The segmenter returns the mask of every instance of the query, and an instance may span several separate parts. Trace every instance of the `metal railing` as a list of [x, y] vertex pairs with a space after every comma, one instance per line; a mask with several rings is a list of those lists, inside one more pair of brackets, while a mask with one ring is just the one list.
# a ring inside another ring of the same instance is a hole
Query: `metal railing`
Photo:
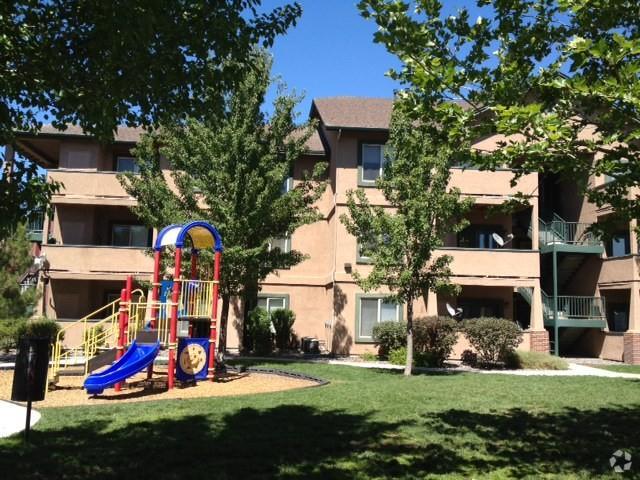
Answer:
[[213, 304], [213, 290], [215, 281], [189, 280], [178, 280], [180, 284], [179, 315], [182, 318], [210, 318]]
[[[117, 320], [119, 305], [119, 298], [112, 302], [94, 311], [77, 321], [65, 327], [58, 332], [53, 348], [51, 365], [49, 371], [50, 379], [55, 379], [61, 369], [66, 366], [84, 363], [86, 368], [87, 357], [86, 355], [87, 333], [89, 328], [96, 329], [101, 326], [105, 327]], [[67, 348], [64, 347], [63, 340], [67, 332], [78, 328], [82, 328], [82, 344]]]
[[[601, 297], [581, 296], [569, 296], [563, 295], [557, 297], [557, 318], [561, 319], [592, 320], [596, 319], [598, 320], [606, 318], [605, 298]], [[542, 292], [543, 302], [544, 314], [550, 318], [554, 318], [554, 297]]]
[[540, 240], [544, 245], [559, 243], [574, 245], [595, 246], [601, 245], [601, 240], [593, 232], [589, 231], [591, 224], [578, 222], [567, 222], [555, 213], [553, 219], [547, 223], [541, 219], [539, 220]]
[[42, 233], [44, 224], [44, 212], [40, 211], [35, 211], [30, 214], [27, 224], [27, 229], [28, 233]]

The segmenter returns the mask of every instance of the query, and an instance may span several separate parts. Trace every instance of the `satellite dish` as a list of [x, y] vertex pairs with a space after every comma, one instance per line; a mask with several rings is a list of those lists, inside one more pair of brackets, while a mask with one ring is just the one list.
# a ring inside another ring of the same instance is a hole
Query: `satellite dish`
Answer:
[[504, 247], [504, 246], [512, 241], [515, 235], [511, 234], [511, 233], [507, 235], [506, 239], [505, 239], [497, 233], [493, 232], [495, 233], [492, 233], [492, 238], [500, 248]]
[[450, 316], [455, 318], [462, 314], [462, 308], [455, 308], [448, 303], [446, 303], [446, 308]]

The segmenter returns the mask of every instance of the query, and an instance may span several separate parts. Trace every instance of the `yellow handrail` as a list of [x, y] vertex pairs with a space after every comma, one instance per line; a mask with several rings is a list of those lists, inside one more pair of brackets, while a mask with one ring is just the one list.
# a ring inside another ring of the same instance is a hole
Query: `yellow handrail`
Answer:
[[[86, 348], [87, 322], [96, 318], [103, 314], [107, 314], [102, 320], [92, 327], [96, 327], [107, 319], [111, 319], [115, 314], [116, 318], [119, 307], [119, 298], [105, 305], [63, 328], [58, 332], [54, 346], [50, 371], [49, 369], [50, 378], [54, 380], [62, 366], [62, 362], [68, 363], [77, 360], [80, 355], [85, 356]], [[82, 325], [82, 341], [81, 345], [70, 347], [67, 351], [63, 351], [63, 338], [67, 332], [73, 328], [77, 328], [79, 324]]]

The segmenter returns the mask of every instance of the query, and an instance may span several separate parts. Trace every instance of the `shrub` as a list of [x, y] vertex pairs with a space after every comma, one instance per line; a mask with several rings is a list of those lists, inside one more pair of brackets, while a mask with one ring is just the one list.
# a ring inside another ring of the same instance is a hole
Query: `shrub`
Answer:
[[519, 369], [552, 370], [566, 370], [570, 367], [564, 359], [544, 353], [529, 351], [513, 351], [506, 355], [505, 362], [506, 368]]
[[17, 343], [20, 331], [24, 328], [22, 325], [26, 323], [26, 319], [4, 319], [0, 321], [0, 350], [6, 352], [17, 347]]
[[271, 322], [269, 314], [264, 308], [257, 307], [249, 313], [246, 329], [247, 338], [245, 340], [245, 344], [250, 351], [262, 355], [271, 353], [273, 346], [271, 328]]
[[476, 353], [471, 350], [467, 349], [462, 352], [461, 356], [461, 360], [462, 364], [474, 367], [475, 366], [476, 366], [478, 361], [478, 357], [477, 353]]
[[377, 361], [378, 357], [374, 354], [370, 352], [366, 352], [362, 354], [361, 357], [363, 361], [370, 362]]
[[396, 365], [406, 365], [406, 360], [407, 350], [405, 346], [404, 346], [394, 349], [389, 352], [388, 357], [390, 363]]
[[480, 318], [468, 320], [464, 325], [464, 331], [470, 343], [478, 353], [479, 360], [485, 364], [494, 364], [500, 361], [504, 361], [507, 354], [514, 351], [520, 342], [522, 337], [522, 332], [516, 323], [509, 320], [498, 318]]
[[276, 347], [281, 350], [285, 350], [289, 348], [291, 344], [292, 331], [292, 327], [295, 321], [295, 313], [289, 309], [275, 309], [271, 314], [271, 321], [273, 324], [276, 331], [275, 338]]
[[396, 350], [402, 347], [406, 346], [406, 324], [402, 322], [390, 321], [384, 321], [373, 327], [373, 339], [379, 349], [379, 355], [383, 357], [389, 355], [391, 351]]
[[[35, 337], [44, 337], [49, 338], [51, 342], [55, 342], [58, 333], [61, 329], [60, 325], [54, 320], [43, 318], [38, 318], [40, 319], [30, 320], [25, 322], [21, 326], [18, 332], [19, 336], [25, 335]], [[60, 338], [64, 341], [64, 333]]]
[[420, 366], [435, 367], [441, 367], [450, 355], [457, 341], [458, 325], [457, 321], [448, 317], [434, 317], [422, 317], [414, 319], [414, 352], [416, 359], [416, 364]]

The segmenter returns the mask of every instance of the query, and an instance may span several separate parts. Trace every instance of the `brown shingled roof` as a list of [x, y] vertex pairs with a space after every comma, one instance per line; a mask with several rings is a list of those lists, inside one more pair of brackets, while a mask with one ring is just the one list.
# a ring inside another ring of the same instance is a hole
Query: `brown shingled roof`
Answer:
[[317, 114], [327, 128], [365, 129], [388, 130], [392, 111], [393, 99], [389, 98], [335, 97], [313, 99], [311, 111], [311, 117]]
[[[118, 126], [114, 139], [116, 142], [131, 143], [137, 143], [140, 139], [141, 135], [145, 132], [145, 128], [137, 127]], [[50, 123], [42, 126], [38, 134], [41, 135], [66, 136], [74, 136], [91, 137], [83, 131], [81, 127], [74, 125], [69, 125], [65, 131], [54, 128]], [[327, 153], [317, 131], [314, 132], [307, 142], [307, 147], [310, 154], [323, 155]]]
[[[133, 127], [119, 126], [114, 137], [115, 142], [135, 143], [139, 141], [141, 136], [146, 131], [140, 127]], [[86, 134], [80, 126], [74, 125], [67, 125], [66, 130], [60, 130], [54, 127], [50, 124], [46, 124], [40, 129], [39, 134], [61, 136], [77, 136], [90, 137], [90, 135]]]

